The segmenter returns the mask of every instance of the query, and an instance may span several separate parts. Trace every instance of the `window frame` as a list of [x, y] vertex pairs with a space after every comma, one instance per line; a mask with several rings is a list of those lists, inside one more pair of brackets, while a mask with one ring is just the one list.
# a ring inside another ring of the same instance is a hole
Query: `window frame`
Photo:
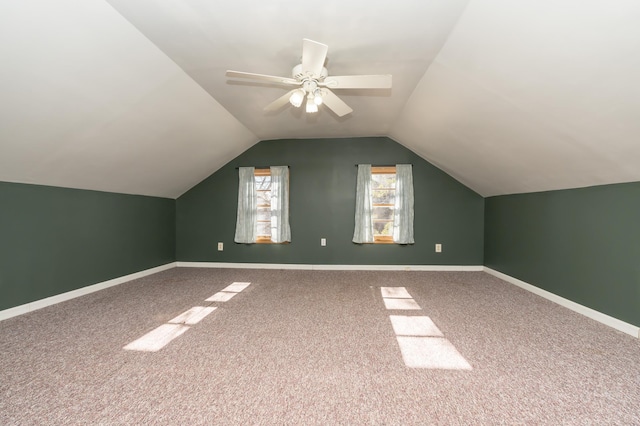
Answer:
[[[371, 165], [371, 175], [378, 174], [391, 174], [396, 175], [396, 166], [375, 166]], [[373, 244], [396, 244], [393, 240], [393, 235], [386, 235], [382, 236], [373, 234], [374, 239]], [[372, 210], [376, 207], [391, 207], [392, 211], [392, 217], [391, 221], [383, 221], [386, 222], [394, 223], [395, 209], [395, 204], [377, 203], [373, 203], [373, 200], [371, 206]], [[393, 188], [381, 188], [387, 190], [394, 190], [394, 201], [395, 199], [395, 187]], [[375, 222], [381, 222], [379, 219]], [[371, 222], [374, 222], [373, 217]]]
[[[288, 241], [277, 243], [272, 240], [270, 234], [268, 237], [264, 236], [256, 235], [255, 244], [289, 244]], [[258, 176], [271, 176], [271, 168], [254, 168], [254, 186], [255, 184], [255, 178]], [[267, 206], [266, 204], [258, 204], [256, 199], [256, 206], [258, 208]], [[263, 220], [258, 220], [256, 216], [256, 223], [263, 222], [267, 222], [268, 221]], [[263, 192], [267, 191], [267, 190], [260, 190], [256, 189], [256, 198], [258, 192]], [[271, 201], [269, 201], [268, 207], [271, 207]], [[268, 191], [271, 191], [271, 183], [268, 190]], [[272, 223], [269, 219], [268, 223]]]
[[[255, 168], [254, 171], [254, 186], [256, 182], [255, 178], [261, 176], [271, 176], [270, 168]], [[273, 244], [270, 234], [268, 237], [264, 236], [256, 235], [256, 239], [255, 243], [260, 244]], [[269, 200], [269, 204], [257, 204], [257, 200], [256, 201], [256, 208], [271, 206], [271, 202]], [[256, 199], [258, 198], [258, 192], [265, 192], [271, 190], [271, 183], [268, 190], [258, 190], [256, 187]], [[256, 224], [262, 222], [268, 222], [264, 220], [258, 220], [256, 215]]]

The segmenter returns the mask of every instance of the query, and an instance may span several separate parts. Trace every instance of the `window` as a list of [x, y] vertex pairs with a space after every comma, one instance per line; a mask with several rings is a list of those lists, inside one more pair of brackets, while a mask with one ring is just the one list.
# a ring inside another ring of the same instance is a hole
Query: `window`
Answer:
[[414, 202], [413, 195], [412, 166], [405, 164], [399, 164], [395, 166], [383, 166], [373, 167], [367, 164], [360, 164], [358, 168], [356, 198], [355, 227], [354, 231], [353, 242], [361, 244], [366, 243], [374, 243], [383, 244], [387, 243], [406, 244], [413, 244], [413, 225], [414, 215], [413, 206]]
[[256, 191], [257, 206], [257, 216], [256, 218], [257, 224], [256, 243], [268, 243], [272, 242], [271, 237], [271, 174], [270, 169], [255, 169], [254, 174], [254, 179]]
[[256, 169], [252, 167], [239, 167], [239, 178], [238, 203], [236, 230], [234, 241], [238, 243], [278, 243], [289, 242], [291, 238], [289, 222], [289, 202], [288, 198], [289, 170], [287, 166], [273, 166], [269, 168]]
[[396, 186], [396, 167], [371, 167], [371, 188], [372, 210], [372, 219], [374, 243], [393, 243], [394, 213]]

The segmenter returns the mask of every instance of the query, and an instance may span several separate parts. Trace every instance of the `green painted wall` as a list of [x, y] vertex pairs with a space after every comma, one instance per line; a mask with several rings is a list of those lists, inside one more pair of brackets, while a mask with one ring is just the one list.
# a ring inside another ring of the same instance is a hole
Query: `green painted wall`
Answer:
[[0, 310], [16, 306], [114, 278], [175, 261], [175, 201], [169, 199], [0, 182]]
[[[406, 264], [481, 265], [483, 261], [483, 243], [484, 199], [479, 195], [405, 148], [385, 136], [370, 138], [283, 140], [261, 141], [186, 193], [177, 200], [177, 257], [179, 261], [246, 262], [253, 263], [331, 264]], [[415, 200], [415, 245], [408, 246], [390, 245], [357, 245], [351, 242], [354, 225], [356, 175], [358, 162], [385, 165], [403, 163], [413, 163]], [[290, 165], [290, 221], [293, 241], [286, 245], [240, 245], [233, 242], [235, 230], [239, 166], [266, 166], [271, 165]], [[434, 243], [443, 243], [443, 253], [434, 253]], [[217, 252], [217, 242], [224, 242], [224, 251]], [[327, 247], [320, 247], [321, 237], [327, 238]]]
[[489, 267], [576, 302], [634, 325], [640, 326], [640, 182], [567, 190], [486, 198], [485, 223], [485, 265]]
[[[251, 148], [176, 200], [149, 197], [0, 182], [0, 310], [5, 309], [178, 260], [187, 261], [324, 264], [400, 264], [485, 265], [566, 298], [640, 327], [640, 182], [560, 191], [492, 197], [485, 199], [389, 138], [366, 138], [263, 141]], [[412, 163], [414, 167], [416, 245], [356, 245], [351, 242], [354, 224], [356, 163], [387, 164]], [[236, 215], [238, 177], [236, 166], [290, 165], [292, 243], [287, 245], [242, 245], [233, 243]], [[434, 243], [443, 243], [444, 253], [434, 253]], [[223, 253], [215, 250], [218, 241], [226, 244]], [[328, 238], [328, 247], [319, 246], [321, 237]]]

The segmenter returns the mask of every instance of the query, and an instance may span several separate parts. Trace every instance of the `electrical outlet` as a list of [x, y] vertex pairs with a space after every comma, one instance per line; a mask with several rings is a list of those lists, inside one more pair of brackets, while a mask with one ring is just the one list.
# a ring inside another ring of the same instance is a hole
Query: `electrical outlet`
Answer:
[[442, 244], [438, 243], [436, 243], [435, 246], [435, 252], [439, 253], [442, 252]]
[[218, 251], [223, 251], [223, 242], [218, 242], [218, 243], [217, 247]]
[[326, 238], [321, 238], [321, 246], [326, 246]]

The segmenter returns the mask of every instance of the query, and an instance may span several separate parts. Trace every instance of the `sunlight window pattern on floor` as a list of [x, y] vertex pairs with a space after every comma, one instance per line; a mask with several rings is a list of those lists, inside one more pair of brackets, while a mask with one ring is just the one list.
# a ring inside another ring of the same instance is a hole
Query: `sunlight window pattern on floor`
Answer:
[[[412, 368], [467, 370], [472, 370], [471, 366], [444, 335], [431, 319], [427, 316], [390, 315], [390, 320], [396, 336], [403, 360], [406, 366]], [[421, 310], [420, 306], [415, 302], [405, 287], [382, 287], [381, 292], [386, 309], [391, 310]]]
[[234, 282], [219, 292], [213, 295], [206, 299], [206, 301], [211, 302], [224, 302], [228, 301], [237, 294], [243, 290], [251, 284], [247, 282]]
[[408, 292], [405, 287], [382, 287], [381, 292], [386, 309], [391, 310], [420, 310], [421, 308]]
[[124, 349], [129, 350], [151, 352], [155, 352], [161, 349], [174, 339], [178, 337], [188, 330], [191, 327], [177, 324], [164, 324], [125, 346]]
[[[123, 347], [126, 350], [150, 352], [155, 352], [160, 350], [173, 340], [184, 333], [218, 308], [215, 306], [196, 306], [191, 308], [157, 328]], [[249, 286], [250, 282], [234, 282], [221, 291], [206, 299], [207, 302], [226, 302]]]
[[216, 307], [208, 307], [196, 306], [169, 321], [169, 323], [174, 324], [178, 324], [195, 325], [216, 309]]

